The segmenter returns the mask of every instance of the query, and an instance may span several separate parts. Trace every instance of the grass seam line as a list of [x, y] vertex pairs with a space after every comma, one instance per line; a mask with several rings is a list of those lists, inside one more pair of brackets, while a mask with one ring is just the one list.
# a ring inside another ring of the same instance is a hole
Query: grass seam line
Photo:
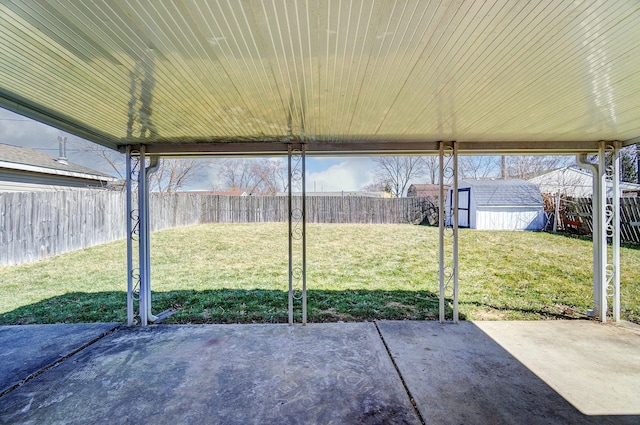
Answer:
[[404, 378], [395, 360], [392, 355], [390, 350], [378, 325], [377, 321], [373, 322], [381, 341], [398, 375], [411, 404], [413, 407], [416, 414], [422, 425], [427, 425], [419, 410], [412, 394], [406, 383]]
[[45, 366], [13, 385], [0, 392], [0, 398], [4, 396], [12, 391], [60, 364], [71, 357], [102, 339], [106, 336], [116, 331], [122, 327], [122, 325], [116, 325], [115, 327], [102, 333], [92, 340], [71, 351], [50, 364]]

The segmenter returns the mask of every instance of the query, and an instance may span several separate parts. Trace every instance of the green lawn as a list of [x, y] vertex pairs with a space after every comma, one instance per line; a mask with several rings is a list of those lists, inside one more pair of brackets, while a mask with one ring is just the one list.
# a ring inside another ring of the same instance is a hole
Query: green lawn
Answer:
[[[223, 224], [194, 226], [157, 232], [152, 235], [152, 280], [154, 311], [173, 308], [178, 310], [167, 323], [287, 322], [287, 224], [262, 224]], [[315, 224], [307, 226], [308, 257], [309, 320], [313, 322], [388, 319], [436, 319], [438, 310], [438, 233], [436, 228], [408, 225], [351, 225]], [[583, 317], [592, 306], [591, 241], [543, 233], [519, 232], [495, 232], [467, 230], [460, 233], [460, 313], [462, 318], [473, 320], [546, 319]], [[0, 268], [2, 295], [0, 302], [0, 324], [114, 321], [126, 321], [125, 301], [126, 285], [125, 241], [120, 241], [25, 265]], [[624, 319], [640, 322], [640, 249], [622, 248], [622, 307]]]

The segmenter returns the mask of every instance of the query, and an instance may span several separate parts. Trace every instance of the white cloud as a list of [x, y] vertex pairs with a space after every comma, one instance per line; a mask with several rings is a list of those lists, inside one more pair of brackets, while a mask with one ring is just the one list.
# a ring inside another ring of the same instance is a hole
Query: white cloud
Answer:
[[0, 109], [0, 142], [2, 143], [34, 148], [57, 150], [58, 146], [57, 137], [61, 132], [54, 128], [13, 113], [9, 111]]
[[307, 173], [307, 191], [327, 192], [336, 191], [355, 191], [360, 190], [367, 185], [373, 182], [375, 178], [374, 173], [374, 167], [371, 158], [346, 158], [339, 163], [331, 166], [325, 170]]

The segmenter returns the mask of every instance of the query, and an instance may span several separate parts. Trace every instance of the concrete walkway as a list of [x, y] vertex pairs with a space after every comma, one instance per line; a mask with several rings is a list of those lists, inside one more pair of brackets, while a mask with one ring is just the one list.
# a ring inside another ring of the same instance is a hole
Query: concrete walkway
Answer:
[[640, 333], [637, 327], [624, 327], [584, 321], [512, 322], [464, 322], [459, 325], [419, 322], [384, 321], [375, 323], [312, 324], [307, 326], [259, 325], [152, 326], [144, 328], [114, 328], [114, 324], [0, 327], [0, 384], [5, 394], [0, 397], [0, 424], [52, 423], [169, 424], [428, 424], [640, 423]]

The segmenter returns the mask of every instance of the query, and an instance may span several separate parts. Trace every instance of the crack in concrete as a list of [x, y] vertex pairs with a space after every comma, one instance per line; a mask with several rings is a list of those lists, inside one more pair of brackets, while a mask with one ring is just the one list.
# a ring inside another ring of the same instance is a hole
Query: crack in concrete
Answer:
[[374, 325], [384, 347], [396, 371], [410, 402], [413, 407], [416, 414], [422, 425], [427, 425], [419, 410], [413, 396], [410, 391], [400, 370], [395, 360], [392, 355], [390, 350], [378, 326], [377, 321], [373, 321]]

